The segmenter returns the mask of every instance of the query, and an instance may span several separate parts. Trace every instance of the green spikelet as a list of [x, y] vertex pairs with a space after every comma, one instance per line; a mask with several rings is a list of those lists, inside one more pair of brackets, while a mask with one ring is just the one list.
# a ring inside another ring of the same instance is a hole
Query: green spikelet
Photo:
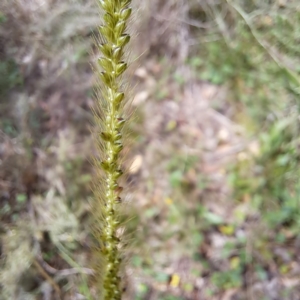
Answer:
[[121, 241], [119, 233], [120, 225], [118, 212], [121, 200], [119, 193], [123, 190], [119, 185], [119, 179], [123, 173], [120, 161], [120, 153], [123, 148], [123, 128], [126, 121], [122, 118], [125, 96], [123, 89], [125, 85], [122, 74], [127, 70], [127, 63], [123, 61], [126, 46], [130, 40], [130, 36], [126, 32], [128, 20], [131, 14], [130, 0], [98, 0], [104, 13], [103, 18], [104, 24], [98, 28], [101, 36], [101, 42], [97, 45], [103, 56], [98, 59], [96, 69], [97, 75], [100, 80], [99, 98], [97, 96], [97, 105], [98, 109], [95, 113], [95, 118], [96, 124], [100, 124], [101, 132], [96, 138], [101, 159], [95, 161], [96, 170], [101, 167], [103, 172], [99, 172], [99, 179], [102, 183], [95, 183], [95, 203], [93, 210], [95, 217], [95, 236], [99, 244], [99, 252], [101, 255], [101, 262], [98, 267], [96, 277], [97, 281], [101, 281], [101, 298], [108, 300], [121, 300], [120, 274], [120, 270], [122, 259], [120, 252]]

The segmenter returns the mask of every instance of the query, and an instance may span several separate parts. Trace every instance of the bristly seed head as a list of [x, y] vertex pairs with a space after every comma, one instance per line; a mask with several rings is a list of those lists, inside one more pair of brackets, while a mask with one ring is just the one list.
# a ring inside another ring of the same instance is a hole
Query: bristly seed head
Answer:
[[129, 6], [132, 0], [97, 0], [103, 10], [103, 19], [104, 23], [98, 28], [103, 44], [97, 45], [103, 56], [98, 59], [98, 65], [101, 69], [97, 74], [102, 82], [102, 97], [105, 104], [100, 118], [103, 122], [101, 132], [98, 137], [101, 142], [103, 151], [102, 155], [105, 159], [96, 164], [101, 167], [104, 173], [103, 198], [98, 201], [100, 207], [96, 207], [96, 211], [101, 210], [102, 215], [101, 224], [102, 231], [100, 237], [101, 251], [104, 257], [105, 269], [99, 271], [103, 274], [104, 300], [121, 300], [120, 267], [122, 260], [120, 252], [121, 242], [121, 237], [118, 233], [120, 229], [120, 223], [117, 212], [119, 207], [122, 202], [120, 195], [123, 189], [118, 182], [123, 173], [121, 166], [120, 153], [123, 148], [123, 132], [125, 121], [122, 110], [124, 106], [125, 95], [121, 87], [125, 86], [123, 80], [123, 76], [129, 65], [123, 60], [126, 53], [126, 46], [130, 40], [130, 36], [126, 33], [129, 19], [133, 10]]

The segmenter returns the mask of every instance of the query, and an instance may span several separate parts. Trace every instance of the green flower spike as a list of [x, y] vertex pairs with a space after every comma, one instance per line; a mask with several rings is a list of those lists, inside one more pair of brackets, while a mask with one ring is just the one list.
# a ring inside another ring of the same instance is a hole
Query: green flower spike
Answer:
[[118, 182], [123, 173], [120, 160], [120, 153], [123, 148], [123, 130], [126, 120], [122, 118], [125, 98], [124, 90], [123, 74], [127, 68], [127, 64], [124, 60], [125, 47], [130, 40], [130, 36], [126, 32], [128, 20], [131, 14], [131, 9], [129, 6], [132, 0], [98, 0], [104, 13], [103, 18], [104, 24], [98, 28], [101, 38], [101, 42], [97, 45], [103, 56], [98, 59], [96, 69], [97, 75], [100, 80], [99, 96], [97, 99], [98, 112], [95, 113], [95, 118], [96, 124], [100, 124], [101, 132], [97, 137], [98, 148], [103, 159], [95, 161], [96, 171], [100, 167], [102, 171], [99, 170], [100, 184], [95, 183], [95, 205], [93, 209], [95, 217], [95, 236], [100, 246], [99, 252], [101, 256], [101, 262], [97, 270], [97, 280], [101, 280], [102, 289], [100, 298], [107, 300], [121, 300], [121, 282], [120, 271], [122, 260], [120, 251], [121, 245], [121, 240], [120, 232], [121, 226], [118, 213], [121, 200], [120, 193], [122, 190]]

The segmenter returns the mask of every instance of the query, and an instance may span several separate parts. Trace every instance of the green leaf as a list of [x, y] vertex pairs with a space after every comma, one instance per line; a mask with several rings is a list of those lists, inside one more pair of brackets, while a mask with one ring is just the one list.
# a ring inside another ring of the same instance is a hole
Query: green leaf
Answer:
[[18, 203], [25, 203], [27, 199], [27, 196], [24, 194], [17, 194], [16, 199]]
[[182, 181], [183, 177], [183, 175], [181, 171], [179, 170], [177, 170], [173, 172], [170, 175], [170, 182], [173, 188], [174, 187], [179, 187]]
[[204, 218], [211, 224], [214, 225], [218, 225], [224, 223], [224, 222], [223, 218], [218, 215], [211, 212], [207, 212], [204, 214]]

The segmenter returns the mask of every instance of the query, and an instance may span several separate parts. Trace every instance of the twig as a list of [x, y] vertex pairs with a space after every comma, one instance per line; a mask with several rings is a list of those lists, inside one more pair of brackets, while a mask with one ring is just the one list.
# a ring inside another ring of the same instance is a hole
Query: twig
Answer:
[[61, 300], [60, 294], [61, 296], [61, 292], [60, 289], [58, 285], [53, 279], [54, 278], [50, 277], [40, 264], [35, 258], [33, 261], [34, 266], [36, 267], [38, 271], [51, 285], [57, 294], [57, 295]]

